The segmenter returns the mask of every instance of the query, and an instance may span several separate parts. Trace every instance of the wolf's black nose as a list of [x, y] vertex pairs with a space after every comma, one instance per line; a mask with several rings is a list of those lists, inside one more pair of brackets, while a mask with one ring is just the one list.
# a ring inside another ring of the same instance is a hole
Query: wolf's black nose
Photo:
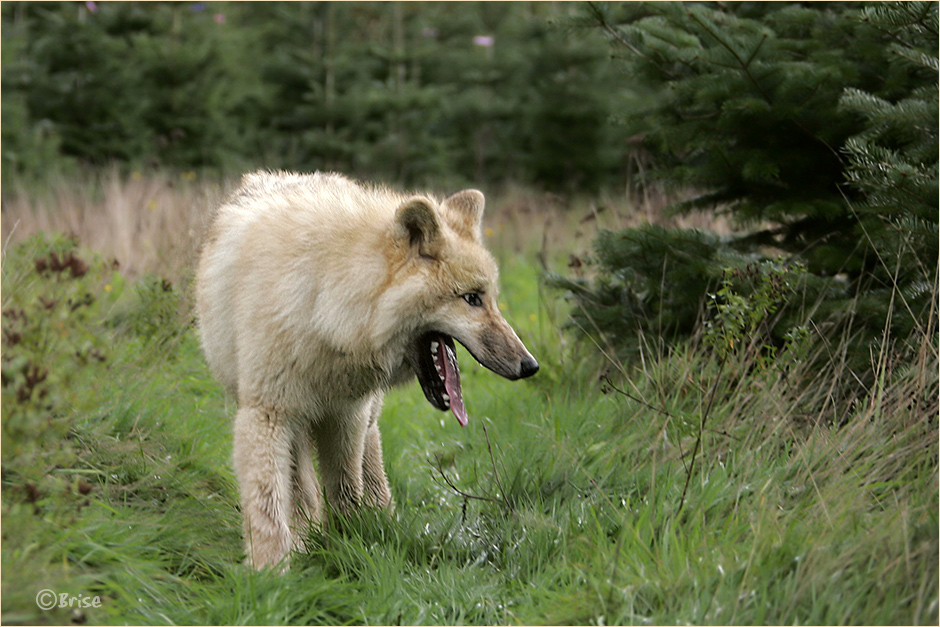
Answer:
[[520, 373], [520, 378], [525, 378], [534, 375], [539, 369], [539, 364], [534, 358], [530, 357], [521, 362]]

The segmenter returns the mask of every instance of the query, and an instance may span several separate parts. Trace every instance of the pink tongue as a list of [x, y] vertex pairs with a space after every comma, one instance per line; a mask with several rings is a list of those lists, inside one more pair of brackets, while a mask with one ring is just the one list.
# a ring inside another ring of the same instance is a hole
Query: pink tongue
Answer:
[[445, 389], [450, 399], [450, 408], [462, 427], [468, 425], [468, 417], [463, 403], [459, 369], [455, 350], [447, 343], [441, 341], [440, 345], [443, 350], [445, 358], [440, 360], [443, 365], [443, 375]]

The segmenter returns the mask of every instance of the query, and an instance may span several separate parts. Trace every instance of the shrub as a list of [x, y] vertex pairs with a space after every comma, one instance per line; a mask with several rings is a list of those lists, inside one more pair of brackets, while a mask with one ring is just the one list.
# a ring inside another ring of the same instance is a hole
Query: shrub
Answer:
[[66, 417], [88, 406], [89, 397], [71, 384], [76, 378], [85, 379], [89, 371], [100, 371], [104, 377], [109, 367], [109, 340], [99, 322], [121, 293], [123, 284], [112, 263], [89, 257], [78, 249], [75, 241], [64, 237], [46, 238], [38, 235], [5, 252], [3, 272], [2, 403], [2, 465], [5, 478], [11, 471], [37, 482], [68, 455], [70, 423]]

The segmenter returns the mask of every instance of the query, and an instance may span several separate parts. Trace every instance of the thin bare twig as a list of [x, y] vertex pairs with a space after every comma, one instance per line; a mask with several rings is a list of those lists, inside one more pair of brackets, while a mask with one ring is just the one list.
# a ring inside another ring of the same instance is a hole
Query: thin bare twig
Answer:
[[687, 492], [694, 469], [697, 456], [705, 429], [705, 425], [713, 405], [717, 393], [717, 389], [721, 381], [721, 377], [726, 363], [726, 359], [721, 359], [720, 361], [718, 373], [710, 391], [709, 400], [701, 419], [697, 436], [693, 450], [687, 475], [683, 490], [681, 496], [677, 514], [681, 512], [683, 508]]
[[604, 374], [602, 380], [612, 389], [622, 395], [652, 410], [671, 418], [674, 417], [670, 412], [652, 405], [615, 386], [610, 379], [608, 374]]
[[440, 458], [438, 458], [436, 468], [444, 481], [447, 485], [458, 494], [466, 499], [480, 500], [489, 502], [502, 503], [500, 499], [484, 496], [475, 495], [465, 492], [456, 486], [447, 476], [443, 470]]
[[489, 496], [483, 496], [471, 494], [462, 490], [456, 486], [446, 474], [443, 469], [441, 459], [437, 458], [436, 469], [447, 486], [459, 495], [467, 499], [477, 500], [501, 504], [508, 508], [508, 503], [505, 490], [502, 485], [496, 463], [491, 442], [485, 425], [482, 426], [487, 445], [495, 480], [500, 497], [496, 498]]
[[[654, 406], [615, 386], [610, 380], [609, 375], [605, 374], [602, 379], [612, 390], [652, 410], [671, 418], [675, 417], [673, 414], [666, 410]], [[741, 438], [723, 430], [717, 429], [703, 429], [735, 440], [741, 441]]]

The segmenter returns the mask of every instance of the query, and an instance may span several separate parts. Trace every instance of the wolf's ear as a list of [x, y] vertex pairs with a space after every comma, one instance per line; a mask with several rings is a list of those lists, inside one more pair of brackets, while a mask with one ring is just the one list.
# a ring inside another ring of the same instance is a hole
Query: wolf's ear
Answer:
[[451, 225], [457, 232], [472, 238], [479, 239], [481, 222], [485, 203], [484, 193], [474, 189], [468, 189], [456, 193], [446, 198], [442, 203], [448, 210]]
[[399, 207], [396, 214], [396, 221], [404, 237], [410, 246], [415, 247], [421, 257], [436, 258], [440, 250], [442, 236], [435, 211], [427, 199], [420, 197], [414, 197]]

